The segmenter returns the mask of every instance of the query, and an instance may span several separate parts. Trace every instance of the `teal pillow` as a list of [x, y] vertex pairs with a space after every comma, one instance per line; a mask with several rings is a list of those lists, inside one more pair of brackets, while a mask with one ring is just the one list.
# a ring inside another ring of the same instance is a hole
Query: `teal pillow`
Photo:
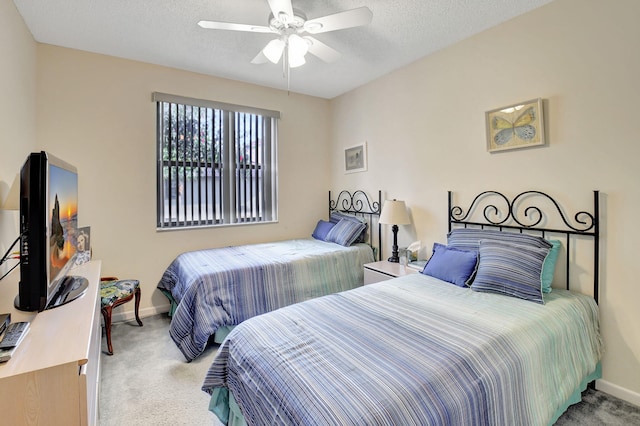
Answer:
[[555, 269], [561, 245], [561, 242], [558, 240], [547, 240], [553, 245], [549, 252], [543, 264], [541, 276], [542, 288], [543, 293], [550, 293], [552, 289], [552, 284], [554, 276]]

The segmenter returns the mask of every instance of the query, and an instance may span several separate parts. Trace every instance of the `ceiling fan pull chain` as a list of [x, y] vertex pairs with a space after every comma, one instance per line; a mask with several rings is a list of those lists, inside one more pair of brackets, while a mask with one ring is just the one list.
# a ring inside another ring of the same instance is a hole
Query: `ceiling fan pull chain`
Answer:
[[283, 78], [286, 78], [287, 82], [287, 91], [289, 95], [290, 89], [290, 76], [289, 55], [289, 51], [288, 46], [289, 42], [287, 37], [284, 49], [283, 56], [282, 67], [283, 65]]

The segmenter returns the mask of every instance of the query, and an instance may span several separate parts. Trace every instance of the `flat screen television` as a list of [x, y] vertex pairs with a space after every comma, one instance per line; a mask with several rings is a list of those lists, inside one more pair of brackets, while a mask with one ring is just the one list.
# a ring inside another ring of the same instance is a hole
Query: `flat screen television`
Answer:
[[21, 233], [20, 254], [20, 280], [18, 294], [14, 303], [17, 309], [28, 311], [40, 311], [62, 305], [82, 295], [87, 288], [88, 282], [85, 278], [69, 275], [70, 268], [74, 265], [77, 252], [78, 216], [78, 176], [76, 168], [46, 152], [30, 153], [21, 170], [20, 175], [20, 229]]

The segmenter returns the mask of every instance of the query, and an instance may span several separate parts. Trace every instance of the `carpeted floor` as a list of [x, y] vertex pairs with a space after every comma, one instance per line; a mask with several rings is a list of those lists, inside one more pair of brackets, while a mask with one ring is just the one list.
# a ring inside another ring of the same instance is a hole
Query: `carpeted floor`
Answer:
[[[208, 411], [209, 396], [200, 389], [206, 373], [218, 347], [208, 348], [204, 354], [190, 363], [187, 362], [168, 334], [170, 319], [165, 314], [142, 318], [143, 326], [139, 327], [135, 321], [112, 325], [112, 342], [114, 355], [110, 356], [103, 352], [101, 356], [102, 362], [100, 400], [100, 426], [220, 425], [214, 414]], [[106, 337], [102, 338], [103, 351], [106, 351]]]
[[606, 425], [617, 426], [636, 426], [640, 425], [640, 408], [623, 400], [614, 397], [606, 393], [595, 390], [588, 390], [583, 393], [583, 401], [572, 406], [555, 422], [555, 426], [567, 426], [571, 425], [594, 426]]
[[[135, 321], [117, 324], [112, 327], [113, 356], [102, 354], [102, 373], [100, 403], [100, 422], [101, 426], [192, 425], [220, 425], [217, 419], [208, 409], [208, 395], [199, 389], [216, 350], [216, 346], [208, 348], [203, 355], [190, 363], [186, 362], [168, 334], [169, 318], [163, 314], [142, 319], [145, 326], [139, 327]], [[586, 390], [582, 402], [571, 407], [555, 424], [560, 426], [575, 425], [586, 426], [609, 425], [640, 426], [640, 408], [599, 391]], [[103, 349], [106, 350], [106, 338], [103, 338]]]

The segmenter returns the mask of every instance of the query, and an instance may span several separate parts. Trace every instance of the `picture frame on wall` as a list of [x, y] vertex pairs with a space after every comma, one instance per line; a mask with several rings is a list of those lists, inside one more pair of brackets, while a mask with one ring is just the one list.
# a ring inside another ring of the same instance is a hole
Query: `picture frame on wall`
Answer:
[[345, 173], [349, 173], [362, 172], [367, 170], [367, 147], [366, 142], [351, 147], [345, 148], [344, 153], [344, 161]]
[[544, 145], [545, 141], [544, 119], [543, 112], [543, 102], [541, 98], [535, 99], [499, 108], [485, 112], [486, 123], [487, 143], [487, 151], [494, 152]]

